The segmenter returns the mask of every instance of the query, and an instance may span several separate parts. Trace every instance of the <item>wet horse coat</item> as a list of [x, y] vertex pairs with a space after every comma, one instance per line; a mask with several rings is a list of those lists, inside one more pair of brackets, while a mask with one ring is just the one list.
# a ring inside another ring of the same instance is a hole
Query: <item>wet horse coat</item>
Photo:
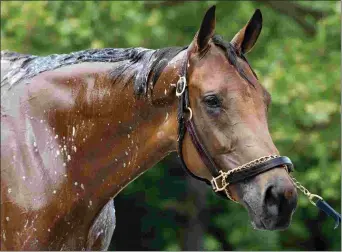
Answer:
[[[130, 181], [119, 181], [125, 171], [131, 173], [133, 178], [136, 173], [142, 173], [148, 166], [141, 167], [143, 163], [139, 160], [149, 155], [141, 145], [142, 141], [147, 148], [149, 142], [139, 136], [139, 132], [156, 134], [157, 140], [150, 140], [152, 146], [164, 143], [158, 140], [163, 131], [148, 130], [144, 128], [144, 121], [155, 115], [155, 111], [144, 111], [144, 101], [134, 105], [133, 85], [125, 85], [113, 91], [120, 83], [116, 84], [114, 79], [119, 77], [115, 71], [121, 72], [130, 67], [135, 70], [137, 66], [146, 62], [136, 60], [140, 53], [149, 52], [143, 55], [153, 62], [150, 58], [153, 53], [169, 62], [168, 58], [179, 52], [178, 47], [168, 54], [163, 50], [157, 51], [138, 48], [136, 49], [108, 49], [84, 51], [66, 55], [39, 57], [2, 52], [2, 86], [1, 123], [2, 157], [1, 162], [2, 194], [2, 249], [36, 249], [40, 248], [53, 249], [103, 249], [108, 247], [115, 225], [115, 212], [112, 198]], [[110, 177], [102, 176], [98, 184], [91, 182], [98, 176], [97, 171], [89, 170], [92, 166], [108, 170], [113, 169], [111, 173], [117, 175]], [[95, 195], [86, 195], [97, 190], [101, 192], [112, 186], [116, 193], [109, 191], [103, 197], [100, 206]], [[94, 213], [89, 216], [88, 222], [75, 224], [75, 218], [84, 217], [86, 211]], [[68, 93], [58, 87], [55, 91], [48, 91], [55, 85], [69, 85], [74, 88]], [[79, 235], [82, 224], [89, 231], [87, 235]], [[162, 112], [159, 120], [164, 121], [169, 116], [168, 112]], [[21, 240], [23, 231], [32, 233], [26, 240]], [[141, 67], [137, 71], [136, 78], [148, 78], [142, 75]], [[102, 126], [102, 132], [92, 135], [98, 125]], [[61, 113], [54, 106], [61, 98], [65, 100], [58, 105]], [[123, 104], [118, 100], [123, 94], [127, 102]], [[67, 117], [67, 121], [57, 119], [62, 114]], [[103, 90], [104, 81], [109, 82], [110, 86]], [[137, 113], [139, 106], [143, 109], [143, 113]], [[70, 100], [73, 92], [77, 92], [74, 99]], [[98, 160], [92, 158], [102, 152]], [[80, 206], [72, 210], [76, 201]], [[150, 165], [162, 158], [155, 155], [156, 159]], [[121, 63], [103, 63], [116, 60]], [[76, 104], [78, 98], [85, 101]], [[36, 110], [41, 110], [42, 114], [35, 114]], [[54, 233], [59, 233], [54, 240]], [[50, 205], [56, 205], [53, 210]], [[44, 245], [44, 240], [50, 241]], [[60, 232], [68, 229], [72, 231]], [[58, 215], [52, 214], [60, 211]]]
[[[257, 10], [245, 27], [238, 32], [230, 44], [215, 35], [215, 6], [208, 10], [194, 39], [188, 47], [177, 47], [154, 50], [142, 48], [88, 50], [64, 55], [53, 55], [42, 57], [5, 52], [1, 54], [1, 249], [12, 250], [78, 250], [107, 248], [115, 226], [115, 216], [113, 199], [123, 188], [169, 153], [177, 149], [178, 132], [176, 86], [184, 58], [188, 59], [187, 70], [190, 103], [193, 113], [193, 120], [202, 143], [206, 146], [212, 159], [221, 170], [226, 171], [262, 156], [279, 154], [270, 137], [267, 124], [267, 108], [270, 102], [270, 96], [260, 84], [244, 56], [254, 45], [261, 30], [261, 13]], [[296, 191], [285, 169], [276, 168], [245, 181], [229, 185], [231, 196], [248, 210], [254, 227], [269, 230], [287, 228], [296, 205]], [[208, 180], [212, 178], [207, 168], [202, 162], [187, 133], [182, 144], [184, 161], [191, 172], [201, 178]]]

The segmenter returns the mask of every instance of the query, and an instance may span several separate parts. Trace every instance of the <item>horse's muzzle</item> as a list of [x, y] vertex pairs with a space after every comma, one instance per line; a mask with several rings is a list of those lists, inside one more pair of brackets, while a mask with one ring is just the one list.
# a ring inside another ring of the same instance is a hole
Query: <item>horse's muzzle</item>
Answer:
[[[263, 203], [263, 215], [261, 219], [260, 218], [261, 229], [274, 230], [284, 229], [288, 227], [291, 221], [292, 214], [297, 206], [297, 192], [294, 186], [288, 181], [279, 179], [267, 187], [264, 194]], [[259, 228], [256, 222], [256, 228]]]

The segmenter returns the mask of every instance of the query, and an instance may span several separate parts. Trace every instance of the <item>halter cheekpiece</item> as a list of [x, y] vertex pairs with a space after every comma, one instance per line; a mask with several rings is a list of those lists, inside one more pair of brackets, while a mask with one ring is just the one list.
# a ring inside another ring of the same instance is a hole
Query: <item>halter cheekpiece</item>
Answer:
[[[215, 163], [198, 135], [193, 121], [192, 112], [190, 106], [189, 93], [187, 81], [188, 52], [186, 52], [180, 71], [180, 77], [176, 86], [176, 95], [179, 99], [178, 110], [178, 154], [182, 164], [186, 171], [192, 176], [197, 179], [205, 182], [212, 187], [215, 193], [219, 194], [221, 196], [228, 197], [230, 200], [235, 201], [230, 194], [228, 186], [231, 184], [240, 182], [248, 178], [254, 177], [259, 174], [278, 167], [284, 167], [289, 173], [293, 171], [293, 165], [289, 157], [273, 155], [262, 157], [240, 166], [226, 172], [218, 169]], [[199, 177], [192, 173], [187, 167], [184, 161], [182, 153], [182, 144], [186, 132], [188, 132], [192, 141], [202, 161], [209, 170], [212, 176], [211, 182]], [[184, 115], [187, 110], [190, 114], [187, 119]]]

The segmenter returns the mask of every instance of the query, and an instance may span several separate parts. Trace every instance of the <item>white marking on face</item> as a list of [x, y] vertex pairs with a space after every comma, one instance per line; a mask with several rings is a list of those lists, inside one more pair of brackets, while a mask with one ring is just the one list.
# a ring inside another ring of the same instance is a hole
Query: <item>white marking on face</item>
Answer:
[[126, 150], [125, 153], [127, 157], [128, 155], [127, 151]]
[[70, 161], [71, 160], [71, 156], [69, 154], [67, 157], [68, 161]]
[[81, 182], [81, 185], [80, 185], [83, 190], [84, 190], [84, 186]]
[[56, 190], [55, 191], [54, 189], [53, 194], [56, 194]]
[[91, 207], [92, 205], [92, 201], [90, 199], [89, 204]]
[[7, 215], [6, 220], [7, 221], [11, 220], [10, 219]]
[[8, 193], [11, 193], [12, 189], [10, 188], [8, 188]]
[[130, 134], [128, 134], [128, 138], [130, 138]]
[[75, 182], [74, 185], [77, 186], [78, 184], [78, 182]]

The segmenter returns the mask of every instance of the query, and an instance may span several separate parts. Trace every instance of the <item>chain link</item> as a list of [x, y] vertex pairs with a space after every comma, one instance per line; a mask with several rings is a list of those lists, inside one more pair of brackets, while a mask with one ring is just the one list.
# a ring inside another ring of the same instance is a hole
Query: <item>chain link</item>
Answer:
[[[251, 161], [245, 164], [235, 168], [226, 172], [220, 171], [220, 175], [212, 179], [211, 183], [213, 188], [215, 192], [221, 191], [225, 191], [226, 194], [229, 199], [237, 203], [237, 201], [233, 199], [228, 190], [229, 183], [226, 182], [226, 178], [230, 175], [239, 171], [247, 169], [256, 165], [258, 165], [274, 158], [278, 157], [278, 155], [271, 155], [267, 156], [264, 156], [257, 159]], [[220, 178], [221, 180], [222, 185], [220, 188], [217, 182]]]
[[253, 160], [245, 164], [233, 169], [223, 173], [227, 174], [225, 178], [229, 176], [230, 174], [235, 173], [239, 171], [247, 169], [254, 166], [265, 162], [274, 158], [279, 157], [276, 155], [271, 155], [267, 156], [261, 157], [260, 158]]
[[296, 188], [297, 188], [304, 193], [304, 196], [305, 194], [308, 198], [311, 194], [310, 191], [304, 187], [301, 183], [294, 178], [295, 177], [290, 176]]
[[[212, 179], [212, 182], [211, 180], [215, 192], [225, 190], [225, 188], [230, 184], [226, 182], [226, 178], [230, 175], [239, 171], [247, 169], [256, 165], [258, 165], [267, 161], [274, 158], [279, 157], [276, 155], [270, 155], [268, 156], [260, 157], [260, 158], [253, 160], [245, 164], [235, 168], [226, 172], [220, 171], [220, 175]], [[219, 187], [217, 181], [218, 179], [222, 179], [222, 187]]]
[[304, 193], [304, 195], [308, 197], [310, 202], [314, 205], [316, 206], [316, 201], [315, 203], [314, 199], [318, 200], [322, 200], [324, 199], [320, 196], [319, 195], [310, 193], [310, 191], [304, 187], [301, 183], [292, 176], [290, 174], [290, 177], [292, 181], [296, 188], [297, 188]]
[[[278, 155], [270, 155], [268, 156], [261, 157], [259, 158], [251, 161], [245, 164], [235, 168], [226, 172], [220, 171], [220, 175], [212, 179], [211, 183], [215, 192], [221, 191], [225, 191], [226, 194], [229, 199], [235, 202], [238, 202], [232, 198], [228, 190], [229, 183], [226, 182], [226, 178], [230, 175], [239, 171], [247, 169], [253, 166], [258, 165], [267, 161], [274, 158], [278, 157]], [[292, 176], [290, 174], [290, 177], [295, 187], [299, 189], [304, 195], [308, 197], [309, 201], [314, 205], [316, 206], [317, 199], [318, 200], [323, 200], [323, 198], [317, 194], [313, 194], [307, 189], [297, 180]], [[222, 186], [219, 186], [218, 181], [220, 178]], [[286, 165], [284, 167], [287, 169]]]

